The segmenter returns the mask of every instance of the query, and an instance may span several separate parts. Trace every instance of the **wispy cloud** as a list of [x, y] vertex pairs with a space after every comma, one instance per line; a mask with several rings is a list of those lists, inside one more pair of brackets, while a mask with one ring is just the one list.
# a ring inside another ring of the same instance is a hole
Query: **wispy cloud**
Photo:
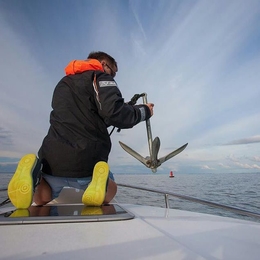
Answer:
[[207, 165], [202, 165], [201, 168], [203, 170], [215, 170], [215, 169]]
[[225, 169], [230, 169], [231, 167], [232, 166], [226, 165], [223, 163], [219, 163], [218, 165]]
[[255, 164], [251, 164], [250, 166], [250, 164], [246, 164], [238, 162], [235, 162], [236, 165], [244, 169], [260, 169], [260, 165]]
[[254, 143], [259, 143], [260, 141], [260, 135], [256, 135], [258, 136], [254, 136], [246, 138], [235, 140], [232, 141], [225, 144], [226, 145], [240, 145]]
[[2, 127], [0, 127], [0, 145], [3, 147], [9, 146], [13, 144], [12, 139], [12, 135], [11, 131], [7, 130]]
[[136, 29], [134, 30], [130, 33], [133, 46], [133, 49], [137, 57], [138, 56], [144, 56], [147, 54], [146, 49], [147, 39], [145, 31], [143, 27], [137, 11], [138, 7], [138, 2], [129, 0], [129, 7], [132, 12], [134, 19], [137, 25]]
[[253, 156], [252, 159], [254, 161], [260, 162], [260, 156]]
[[[64, 74], [63, 67], [72, 59], [83, 59], [91, 50], [104, 50], [114, 56], [119, 64], [119, 72], [116, 79], [127, 102], [135, 93], [148, 92], [148, 101], [155, 103], [154, 115], [151, 119], [153, 137], [159, 136], [161, 141], [160, 155], [164, 155], [188, 142], [188, 147], [180, 154], [160, 167], [158, 172], [176, 168], [180, 171], [197, 170], [231, 171], [243, 169], [250, 171], [258, 171], [260, 132], [259, 74], [260, 62], [259, 12], [260, 8], [260, 1], [248, 0], [217, 1], [213, 3], [205, 1], [179, 1], [175, 0], [149, 1], [106, 1], [86, 3], [80, 0], [75, 2], [64, 0], [62, 4], [55, 2], [30, 1], [13, 5], [8, 1], [0, 1], [0, 46], [1, 63], [0, 68], [1, 88], [0, 103], [0, 144], [0, 156], [18, 158], [29, 151], [37, 153], [40, 144], [48, 129], [51, 98], [54, 87]], [[125, 130], [112, 135], [113, 148], [109, 160], [112, 170], [122, 171], [150, 171], [125, 152], [118, 145], [119, 140], [124, 142], [144, 156], [149, 154], [145, 123], [144, 122], [130, 130]], [[61, 9], [61, 5], [71, 7]], [[94, 18], [98, 25], [93, 26]]]

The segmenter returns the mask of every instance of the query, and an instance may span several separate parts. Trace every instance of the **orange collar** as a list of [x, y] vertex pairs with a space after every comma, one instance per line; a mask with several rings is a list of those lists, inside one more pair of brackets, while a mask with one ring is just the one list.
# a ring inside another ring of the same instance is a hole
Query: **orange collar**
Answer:
[[93, 70], [97, 70], [105, 72], [101, 64], [98, 60], [94, 59], [89, 59], [87, 60], [73, 60], [69, 63], [65, 69], [66, 76], [67, 75], [72, 75], [84, 72], [84, 71]]

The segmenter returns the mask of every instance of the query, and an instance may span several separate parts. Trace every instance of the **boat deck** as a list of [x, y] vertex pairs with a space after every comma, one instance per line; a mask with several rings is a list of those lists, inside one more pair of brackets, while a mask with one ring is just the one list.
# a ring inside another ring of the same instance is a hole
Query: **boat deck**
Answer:
[[[177, 194], [144, 188], [141, 189], [165, 195], [165, 208], [140, 205], [113, 203], [99, 207], [86, 207], [79, 202], [82, 195], [79, 190], [65, 189], [59, 198], [45, 206], [41, 207], [32, 206], [27, 210], [17, 210], [13, 207], [0, 207], [0, 243], [1, 259], [87, 259], [193, 259], [197, 259], [258, 260], [260, 255], [260, 223], [256, 222], [174, 209], [169, 209], [168, 196], [170, 195], [212, 206], [224, 208], [237, 213], [256, 217], [260, 217], [258, 213], [248, 212], [243, 210]], [[127, 186], [121, 184], [121, 186], [140, 189], [140, 187]]]
[[[79, 259], [192, 259], [259, 259], [260, 251], [260, 224], [253, 222], [179, 210], [146, 206], [142, 206], [127, 204], [110, 204], [116, 207], [122, 208], [136, 217], [127, 220], [113, 221], [94, 221], [89, 222], [30, 224], [24, 222], [18, 225], [0, 225], [0, 247], [2, 259], [70, 259], [74, 258]], [[98, 218], [94, 214], [93, 219]]]

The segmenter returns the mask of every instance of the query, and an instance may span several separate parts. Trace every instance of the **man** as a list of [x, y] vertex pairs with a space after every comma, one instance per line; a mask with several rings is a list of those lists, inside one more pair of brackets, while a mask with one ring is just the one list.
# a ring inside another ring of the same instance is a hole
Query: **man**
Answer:
[[117, 192], [117, 185], [107, 163], [111, 147], [111, 141], [106, 127], [113, 126], [121, 129], [130, 128], [142, 121], [149, 119], [153, 114], [153, 104], [132, 105], [125, 103], [114, 79], [118, 70], [117, 64], [114, 58], [103, 52], [91, 52], [86, 60], [72, 60], [65, 69], [66, 74], [57, 85], [54, 91], [52, 103], [53, 110], [50, 115], [50, 127], [47, 135], [44, 139], [41, 147], [38, 153], [39, 159], [33, 154], [25, 155], [20, 161], [16, 171], [8, 186], [8, 194], [11, 201], [17, 208], [28, 208], [34, 200], [37, 205], [43, 205], [57, 197], [64, 186], [68, 186], [85, 190], [81, 200], [85, 205], [98, 206], [111, 201]]

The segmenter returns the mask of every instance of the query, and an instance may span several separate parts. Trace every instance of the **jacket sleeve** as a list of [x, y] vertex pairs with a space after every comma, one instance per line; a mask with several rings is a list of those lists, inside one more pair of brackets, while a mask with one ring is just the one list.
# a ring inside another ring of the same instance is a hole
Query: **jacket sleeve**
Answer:
[[119, 89], [118, 88], [117, 84], [114, 80], [110, 75], [103, 73], [99, 73], [94, 78], [93, 85], [95, 92], [95, 100], [98, 108], [98, 112], [100, 116], [104, 119], [105, 123], [109, 126], [111, 125], [122, 129], [131, 128], [140, 122], [149, 119], [151, 116], [149, 108], [145, 105], [130, 105], [125, 102]]

